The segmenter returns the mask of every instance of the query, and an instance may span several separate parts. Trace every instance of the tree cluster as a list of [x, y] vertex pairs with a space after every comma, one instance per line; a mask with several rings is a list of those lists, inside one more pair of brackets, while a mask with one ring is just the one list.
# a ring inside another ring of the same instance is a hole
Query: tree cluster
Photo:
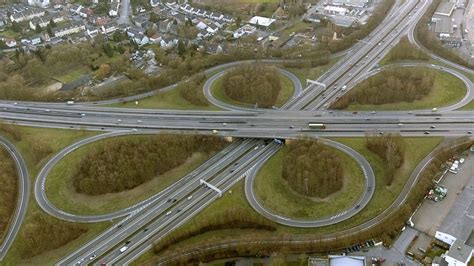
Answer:
[[282, 177], [287, 181], [289, 186], [295, 191], [304, 195], [313, 197], [324, 198], [342, 188], [344, 180], [344, 174], [343, 163], [340, 157], [333, 152], [330, 148], [320, 143], [316, 140], [303, 139], [290, 142], [286, 146], [288, 150], [285, 156], [283, 166]]
[[108, 193], [118, 192], [131, 189], [145, 182], [181, 165], [192, 155], [197, 152], [208, 153], [212, 153], [223, 148], [226, 142], [223, 138], [212, 136], [188, 135], [171, 135], [161, 134], [152, 136], [142, 136], [130, 139], [126, 139], [120, 138], [105, 142], [93, 147], [91, 151], [81, 158], [79, 162], [75, 167], [72, 177], [73, 186], [77, 192], [92, 195], [96, 195]]
[[260, 64], [245, 64], [237, 67], [227, 72], [222, 78], [222, 87], [226, 95], [230, 98], [236, 101], [252, 104], [256, 104], [261, 107], [270, 107], [275, 105], [282, 87], [279, 73], [273, 68], [264, 66]]
[[397, 45], [392, 48], [387, 56], [388, 61], [409, 60], [429, 60], [430, 57], [423, 51], [411, 44], [407, 37], [405, 35], [400, 41]]
[[10, 155], [2, 148], [0, 148], [0, 202], [2, 203], [0, 209], [0, 244], [4, 234], [8, 227], [11, 216], [15, 210], [17, 193], [17, 182], [18, 178], [14, 162]]
[[399, 69], [393, 69], [385, 70], [369, 78], [347, 93], [332, 105], [332, 108], [339, 109], [347, 108], [351, 103], [364, 104], [373, 104], [378, 105], [390, 103], [405, 102], [411, 102], [422, 99], [424, 96], [428, 95], [433, 87], [435, 78], [436, 72], [432, 70], [424, 68], [403, 68]]
[[[26, 53], [21, 49], [16, 50], [12, 59], [3, 59], [0, 63], [0, 98], [11, 100], [56, 100], [57, 98], [64, 99], [67, 95], [76, 93], [56, 92], [52, 92], [44, 94], [35, 87], [47, 85], [54, 76], [61, 75], [79, 68], [87, 68], [92, 71], [98, 70], [100, 66], [99, 62], [102, 55], [113, 56], [116, 49], [97, 38], [93, 44], [87, 43], [58, 45], [50, 48], [39, 48], [35, 53]], [[125, 71], [129, 64], [127, 56], [122, 56], [121, 60], [112, 60], [108, 65], [108, 73], [116, 72], [120, 73]], [[99, 75], [104, 75], [104, 71], [100, 70]]]
[[368, 149], [376, 154], [382, 158], [385, 164], [384, 168], [385, 172], [384, 181], [385, 179], [385, 185], [390, 186], [393, 181], [394, 176], [397, 169], [401, 167], [404, 161], [405, 151], [405, 144], [402, 137], [398, 134], [387, 134], [382, 136], [378, 135], [371, 136], [367, 135], [365, 144]]
[[76, 239], [88, 231], [87, 230], [86, 226], [82, 224], [68, 222], [60, 220], [44, 213], [40, 210], [37, 210], [27, 218], [20, 232], [19, 239], [22, 244], [20, 247], [20, 255], [22, 259], [27, 259], [43, 253], [60, 247]]
[[443, 57], [456, 63], [467, 67], [473, 69], [474, 65], [470, 63], [452, 49], [444, 47], [439, 39], [435, 36], [434, 32], [429, 30], [427, 26], [431, 21], [431, 18], [442, 0], [434, 0], [430, 5], [428, 9], [418, 23], [415, 30], [415, 35], [418, 41], [425, 47], [435, 53]]
[[203, 87], [203, 85], [206, 79], [206, 75], [199, 75], [192, 79], [188, 82], [184, 82], [179, 84], [176, 89], [177, 89], [181, 97], [183, 98], [190, 103], [194, 105], [201, 106], [208, 106], [209, 104], [202, 91]]
[[213, 214], [213, 216], [204, 220], [197, 220], [188, 225], [185, 230], [176, 230], [172, 232], [165, 237], [154, 244], [154, 251], [156, 254], [179, 242], [204, 233], [212, 231], [231, 229], [255, 229], [267, 231], [275, 231], [276, 229], [274, 224], [269, 220], [255, 213], [250, 214], [244, 209], [241, 207], [235, 206], [230, 208], [229, 208], [222, 212]]

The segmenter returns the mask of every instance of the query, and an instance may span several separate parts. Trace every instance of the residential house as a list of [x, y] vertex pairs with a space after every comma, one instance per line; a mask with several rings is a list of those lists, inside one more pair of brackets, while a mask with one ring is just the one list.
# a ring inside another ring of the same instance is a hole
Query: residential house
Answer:
[[149, 38], [149, 41], [152, 43], [160, 43], [161, 39], [161, 36], [156, 33], [154, 35]]
[[113, 21], [111, 21], [101, 27], [103, 35], [104, 34], [110, 34], [118, 30], [119, 28], [117, 22]]
[[160, 44], [161, 48], [165, 49], [169, 49], [172, 48], [177, 45], [178, 41], [176, 38], [170, 37], [166, 37], [161, 39]]
[[6, 45], [6, 46], [10, 48], [17, 46], [17, 44], [16, 40], [9, 38], [8, 38], [4, 41]]
[[256, 27], [251, 25], [246, 24], [235, 31], [234, 30], [233, 37], [237, 39], [245, 35], [249, 35], [254, 33], [256, 31]]
[[145, 32], [145, 28], [144, 30], [143, 28], [133, 25], [127, 29], [126, 32], [128, 37], [132, 38], [137, 35], [146, 33]]
[[136, 16], [133, 18], [134, 22], [135, 25], [141, 27], [145, 27], [145, 25], [148, 21], [148, 18], [146, 16], [142, 15], [138, 16]]
[[74, 21], [62, 26], [58, 27], [55, 29], [54, 29], [53, 33], [55, 37], [61, 37], [69, 35], [83, 31], [85, 31], [85, 25], [80, 21]]
[[30, 9], [23, 11], [11, 14], [10, 17], [10, 21], [19, 23], [17, 22], [27, 21], [37, 17], [41, 17], [45, 15], [45, 11], [41, 9], [37, 8], [30, 8]]
[[88, 26], [87, 28], [86, 26], [87, 35], [91, 38], [93, 38], [99, 34], [99, 28], [95, 26]]
[[35, 18], [31, 20], [30, 19], [29, 25], [32, 30], [36, 30], [36, 26], [39, 25], [42, 29], [46, 28], [48, 24], [52, 21], [55, 23], [57, 23], [61, 22], [65, 20], [63, 16], [61, 14], [57, 13], [50, 16], [47, 16]]
[[133, 41], [138, 45], [141, 46], [149, 43], [149, 38], [145, 35], [141, 33], [137, 34], [133, 37]]

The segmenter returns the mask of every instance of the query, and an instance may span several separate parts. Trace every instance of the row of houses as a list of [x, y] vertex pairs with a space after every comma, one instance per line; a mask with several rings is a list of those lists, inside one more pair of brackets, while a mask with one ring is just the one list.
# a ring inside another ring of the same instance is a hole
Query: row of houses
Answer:
[[235, 20], [231, 17], [227, 15], [222, 14], [218, 12], [208, 11], [201, 9], [193, 7], [188, 4], [184, 4], [179, 6], [179, 8], [181, 11], [190, 15], [194, 15], [199, 17], [206, 18], [218, 21], [222, 21], [227, 23], [231, 23]]
[[55, 23], [57, 23], [65, 21], [65, 17], [58, 13], [56, 14], [54, 14], [42, 17], [33, 18], [33, 19], [29, 21], [29, 25], [32, 30], [35, 30], [38, 24], [41, 28], [45, 28], [52, 20]]
[[29, 8], [26, 10], [14, 13], [10, 15], [10, 20], [13, 22], [17, 22], [17, 23], [30, 20], [34, 18], [41, 17], [45, 15], [45, 11], [43, 9], [37, 8]]

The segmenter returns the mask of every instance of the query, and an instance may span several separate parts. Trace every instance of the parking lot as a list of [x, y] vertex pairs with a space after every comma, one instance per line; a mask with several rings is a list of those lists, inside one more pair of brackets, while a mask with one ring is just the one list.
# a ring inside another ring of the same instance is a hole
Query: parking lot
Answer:
[[412, 219], [415, 225], [415, 229], [425, 233], [430, 236], [434, 237], [436, 231], [440, 229], [441, 224], [447, 219], [448, 214], [455, 205], [460, 205], [457, 202], [459, 198], [459, 194], [463, 191], [468, 183], [471, 179], [474, 172], [474, 156], [472, 155], [465, 157], [466, 161], [460, 166], [460, 171], [456, 174], [450, 173], [448, 172], [439, 185], [449, 189], [445, 199], [441, 201], [437, 202], [430, 200], [425, 200]]

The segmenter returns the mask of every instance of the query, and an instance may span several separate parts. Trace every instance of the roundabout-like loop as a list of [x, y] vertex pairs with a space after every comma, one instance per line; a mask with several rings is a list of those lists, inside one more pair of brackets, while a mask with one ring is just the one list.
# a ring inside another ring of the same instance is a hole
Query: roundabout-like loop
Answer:
[[247, 176], [245, 180], [245, 194], [249, 203], [258, 213], [275, 222], [286, 226], [308, 228], [321, 227], [339, 223], [352, 217], [361, 211], [369, 202], [374, 194], [375, 186], [375, 175], [368, 161], [360, 154], [351, 148], [345, 145], [332, 140], [320, 138], [319, 141], [324, 144], [339, 150], [352, 157], [359, 165], [361, 167], [364, 174], [365, 186], [363, 194], [350, 208], [338, 213], [321, 219], [313, 220], [303, 220], [284, 217], [268, 210], [260, 203], [256, 197], [254, 189], [254, 183], [256, 175], [259, 170], [266, 161], [262, 161], [257, 164]]
[[[226, 110], [239, 111], [260, 111], [269, 110], [266, 108], [253, 108], [234, 105], [220, 100], [214, 97], [212, 90], [212, 85], [226, 73], [230, 68], [228, 68], [217, 73], [212, 76], [207, 80], [203, 86], [203, 92], [207, 100], [214, 105]], [[298, 77], [292, 73], [284, 69], [277, 68], [278, 72], [290, 80], [294, 88], [293, 95], [287, 100], [297, 97], [302, 91], [302, 85]]]
[[46, 163], [37, 176], [34, 189], [35, 197], [38, 204], [45, 212], [57, 218], [68, 221], [75, 222], [92, 223], [97, 222], [108, 221], [129, 215], [141, 210], [150, 204], [165, 197], [179, 185], [176, 182], [165, 189], [144, 200], [126, 208], [121, 209], [117, 211], [106, 214], [96, 215], [78, 215], [66, 212], [53, 205], [49, 200], [46, 194], [46, 180], [50, 172], [65, 156], [84, 146], [100, 140], [103, 140], [109, 138], [130, 135], [145, 134], [153, 134], [149, 132], [116, 131], [107, 133], [94, 136], [81, 140], [65, 148], [58, 153]]

